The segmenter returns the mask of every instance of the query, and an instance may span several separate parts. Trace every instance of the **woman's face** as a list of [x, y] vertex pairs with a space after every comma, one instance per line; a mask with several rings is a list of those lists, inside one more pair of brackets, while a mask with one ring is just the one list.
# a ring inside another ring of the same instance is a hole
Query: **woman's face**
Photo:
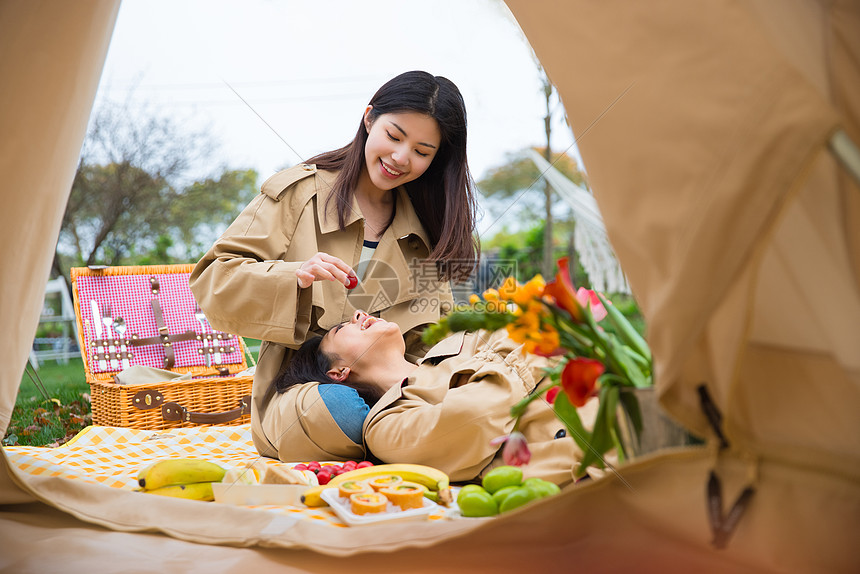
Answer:
[[364, 118], [365, 126], [368, 132], [368, 138], [365, 145], [365, 158], [367, 174], [375, 187], [386, 191], [414, 180], [421, 176], [430, 165], [440, 146], [441, 136], [438, 123], [430, 116], [414, 112], [394, 113], [382, 114], [371, 122], [369, 113], [373, 106], [368, 106]]
[[339, 364], [334, 366], [346, 366], [355, 371], [360, 371], [362, 365], [378, 361], [384, 354], [397, 351], [401, 356], [405, 351], [405, 343], [398, 325], [379, 318], [373, 317], [362, 311], [357, 311], [349, 321], [342, 323], [329, 331], [324, 337], [320, 349], [328, 355], [337, 355]]

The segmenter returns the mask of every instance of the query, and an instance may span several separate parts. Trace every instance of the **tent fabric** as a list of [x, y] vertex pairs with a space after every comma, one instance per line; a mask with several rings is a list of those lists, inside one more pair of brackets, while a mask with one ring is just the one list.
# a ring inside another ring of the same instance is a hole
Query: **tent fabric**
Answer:
[[21, 247], [5, 253], [1, 267], [3, 276], [0, 320], [5, 327], [4, 343], [0, 348], [0, 428], [7, 428], [23, 369], [38, 322], [54, 250], [68, 195], [119, 4], [89, 0], [75, 6], [64, 6], [59, 3], [10, 0], [0, 3], [0, 75], [4, 87], [0, 92], [0, 166], [3, 176], [4, 209], [0, 211], [0, 239], [3, 245]]
[[[797, 470], [842, 477], [860, 485], [860, 352], [860, 326], [857, 255], [858, 189], [827, 152], [827, 141], [838, 127], [859, 141], [860, 7], [853, 2], [772, 2], [768, 1], [688, 3], [666, 0], [635, 4], [568, 2], [562, 18], [551, 2], [508, 2], [563, 100], [610, 237], [648, 323], [648, 337], [655, 359], [655, 379], [664, 407], [696, 434], [716, 438], [700, 403], [699, 387], [703, 385], [723, 416], [721, 429], [731, 446], [715, 460], [715, 470], [728, 458], [748, 461], [749, 479], [760, 499], [770, 486], [760, 471], [766, 461], [778, 461]], [[860, 491], [854, 488], [848, 514], [820, 515], [822, 529], [856, 529], [860, 515]], [[837, 492], [802, 488], [797, 495], [822, 504]], [[758, 520], [763, 509], [754, 508], [746, 521]], [[782, 545], [804, 543], [791, 536]]]
[[[0, 5], [0, 77], [4, 86], [0, 93], [0, 169], [3, 183], [3, 208], [0, 212], [0, 242], [7, 247], [0, 263], [0, 324], [4, 325], [3, 343], [0, 347], [0, 430], [7, 428], [42, 307], [43, 295], [64, 210], [120, 1], [87, 0], [73, 3], [15, 0], [4, 0]], [[33, 499], [26, 491], [16, 487], [5, 471], [6, 463], [4, 454], [0, 459], [0, 503]]]
[[[22, 572], [108, 570], [234, 571], [252, 566], [323, 572], [348, 567], [355, 571], [542, 571], [857, 572], [860, 560], [853, 543], [860, 524], [860, 428], [857, 360], [860, 259], [860, 192], [826, 152], [826, 141], [837, 127], [859, 142], [860, 8], [849, 0], [746, 0], [618, 2], [507, 0], [510, 7], [563, 100], [611, 240], [648, 322], [658, 391], [673, 416], [707, 440], [707, 446], [658, 453], [633, 462], [608, 475], [498, 518], [337, 529], [307, 521], [274, 520], [262, 511], [168, 499], [136, 503], [137, 494], [59, 477], [23, 476], [0, 453], [0, 569]], [[3, 252], [0, 315], [6, 329], [0, 351], [0, 429], [7, 424], [35, 328], [64, 206], [119, 2], [4, 0], [0, 5], [0, 74], [7, 89], [0, 91], [0, 163], [4, 184], [0, 231], [5, 244], [17, 247]], [[724, 549], [713, 547], [709, 508], [723, 520], [745, 487], [754, 492]], [[728, 448], [719, 449], [716, 434], [700, 406], [700, 384], [720, 412]], [[723, 494], [721, 507], [709, 507], [706, 492], [711, 475], [718, 477]]]

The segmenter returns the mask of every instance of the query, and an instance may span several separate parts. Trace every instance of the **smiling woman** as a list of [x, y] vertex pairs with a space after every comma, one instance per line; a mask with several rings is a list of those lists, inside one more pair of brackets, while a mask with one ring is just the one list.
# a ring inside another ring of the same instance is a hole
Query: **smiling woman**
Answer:
[[[417, 361], [429, 348], [420, 341], [421, 331], [452, 309], [453, 301], [449, 280], [470, 274], [479, 252], [475, 234], [475, 191], [466, 156], [466, 111], [461, 93], [450, 80], [421, 71], [402, 73], [381, 86], [364, 108], [354, 139], [347, 146], [312, 157], [302, 164], [273, 175], [262, 185], [262, 193], [248, 206], [196, 266], [190, 280], [193, 293], [214, 328], [263, 340], [253, 386], [252, 421], [255, 443], [262, 455], [279, 456], [277, 444], [285, 440], [307, 448], [291, 452], [291, 456], [306, 459], [354, 458], [364, 453], [353, 416], [341, 417], [338, 412], [365, 414], [367, 406], [354, 391], [341, 387], [308, 385], [271, 407], [273, 381], [291, 360], [292, 351], [315, 333], [322, 333], [353, 316], [359, 306], [384, 322], [365, 321], [368, 334], [380, 331], [385, 327], [400, 340], [410, 361]], [[311, 408], [330, 424], [330, 431], [311, 437], [303, 431], [306, 425], [280, 424], [285, 420], [294, 422], [297, 411], [307, 420]]]
[[351, 319], [336, 326], [322, 337], [317, 337], [306, 342], [285, 371], [274, 382], [279, 393], [284, 393], [294, 386], [312, 381], [349, 387], [355, 390], [368, 405], [373, 405], [395, 382], [408, 376], [417, 366], [404, 358], [405, 348], [404, 340], [396, 324], [369, 315], [363, 311], [356, 311]]

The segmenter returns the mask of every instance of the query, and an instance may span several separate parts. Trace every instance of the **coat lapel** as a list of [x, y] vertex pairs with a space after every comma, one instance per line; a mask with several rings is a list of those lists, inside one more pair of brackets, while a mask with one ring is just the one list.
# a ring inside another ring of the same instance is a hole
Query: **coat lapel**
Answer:
[[384, 233], [358, 287], [348, 295], [348, 300], [354, 309], [362, 309], [370, 313], [387, 309], [399, 303], [417, 298], [422, 294], [421, 283], [425, 277], [435, 280], [435, 265], [422, 264], [423, 259], [429, 254], [429, 240], [403, 187], [397, 189], [396, 210], [393, 222]]

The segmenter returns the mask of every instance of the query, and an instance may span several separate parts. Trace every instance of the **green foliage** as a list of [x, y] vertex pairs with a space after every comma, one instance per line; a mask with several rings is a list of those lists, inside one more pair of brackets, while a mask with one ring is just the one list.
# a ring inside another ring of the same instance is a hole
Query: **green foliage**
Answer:
[[140, 265], [152, 265], [171, 264], [176, 262], [170, 255], [168, 251], [174, 244], [173, 240], [168, 236], [162, 234], [156, 239], [154, 248], [148, 253], [138, 258], [135, 264]]
[[180, 188], [174, 187], [134, 166], [113, 164], [105, 165], [81, 164], [75, 177], [61, 232], [61, 242], [67, 246], [74, 246], [73, 252], [62, 258], [65, 266], [86, 265], [97, 263], [113, 265], [132, 264], [167, 264], [198, 259], [217, 236], [217, 230], [226, 227], [256, 194], [257, 174], [255, 170], [226, 170], [217, 175]]
[[89, 129], [64, 215], [54, 272], [68, 277], [67, 267], [97, 264], [111, 265], [185, 262], [197, 259], [257, 192], [255, 170], [221, 168], [198, 175], [191, 175], [195, 167], [210, 165], [209, 155], [213, 146], [207, 133], [193, 131], [157, 113], [128, 109], [105, 103], [95, 113]]
[[183, 190], [178, 201], [169, 206], [169, 213], [179, 240], [183, 244], [189, 260], [198, 260], [211, 245], [217, 235], [207, 232], [228, 226], [240, 212], [257, 194], [257, 172], [251, 168], [244, 170], [226, 170], [214, 177], [194, 182]]
[[[505, 231], [498, 233], [489, 240], [482, 243], [482, 251], [502, 260], [511, 260], [516, 262], [516, 279], [523, 284], [537, 274], [542, 272], [541, 268], [545, 223], [541, 220], [534, 227], [515, 233]], [[568, 254], [566, 237], [570, 235], [570, 224], [557, 223], [554, 227], [553, 255], [555, 260]], [[577, 260], [574, 281], [576, 285], [587, 286], [589, 282], [587, 274]]]

